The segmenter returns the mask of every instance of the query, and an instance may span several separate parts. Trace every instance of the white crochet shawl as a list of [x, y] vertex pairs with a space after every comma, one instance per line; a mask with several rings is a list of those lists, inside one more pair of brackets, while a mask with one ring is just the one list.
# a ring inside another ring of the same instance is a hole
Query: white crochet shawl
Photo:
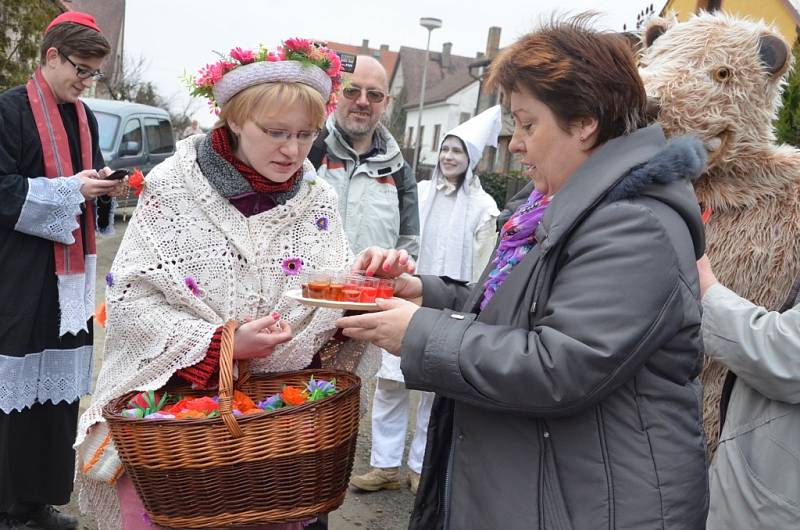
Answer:
[[[206, 180], [197, 164], [194, 141], [180, 141], [175, 155], [151, 171], [145, 179], [145, 186], [113, 264], [106, 299], [108, 318], [103, 362], [91, 404], [80, 419], [76, 444], [78, 449], [93, 426], [92, 436], [108, 431], [100, 413], [105, 404], [129, 391], [160, 389], [177, 370], [196, 364], [204, 358], [214, 331], [228, 319], [258, 318], [277, 310], [292, 327], [295, 336], [289, 343], [279, 346], [271, 357], [251, 362], [253, 372], [285, 371], [306, 368], [316, 351], [332, 336], [340, 311], [306, 307], [281, 296], [285, 290], [299, 286], [300, 278], [287, 268], [292, 261], [302, 260], [303, 268], [345, 270], [351, 258], [337, 207], [338, 202], [333, 188], [317, 177], [307, 160], [303, 180], [298, 193], [285, 204], [246, 218]], [[78, 469], [76, 477], [81, 490], [81, 510], [92, 512], [102, 528], [118, 528], [118, 507], [115, 488], [87, 478]], [[377, 354], [346, 363], [364, 378], [372, 377], [377, 368]], [[186, 278], [191, 278], [200, 289], [199, 297], [187, 287]]]

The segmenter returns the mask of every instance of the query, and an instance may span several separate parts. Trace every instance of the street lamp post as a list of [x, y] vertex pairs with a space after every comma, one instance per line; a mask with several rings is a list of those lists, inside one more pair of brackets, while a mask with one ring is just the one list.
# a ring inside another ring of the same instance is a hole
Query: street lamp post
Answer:
[[420, 25], [428, 30], [428, 34], [422, 78], [418, 111], [417, 128], [417, 140], [415, 144], [414, 157], [412, 167], [415, 178], [418, 164], [422, 140], [421, 129], [421, 121], [424, 104], [427, 72], [429, 59], [430, 42], [432, 30], [442, 27], [442, 20], [437, 18], [425, 17], [420, 18]]

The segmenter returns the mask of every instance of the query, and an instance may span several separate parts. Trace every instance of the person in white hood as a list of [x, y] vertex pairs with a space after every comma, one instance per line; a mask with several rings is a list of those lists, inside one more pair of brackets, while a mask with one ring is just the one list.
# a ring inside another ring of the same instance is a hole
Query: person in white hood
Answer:
[[[501, 127], [501, 109], [498, 104], [449, 131], [440, 144], [439, 161], [430, 180], [418, 183], [418, 190], [421, 239], [417, 273], [444, 276], [468, 282], [477, 282], [491, 256], [497, 239], [496, 220], [500, 212], [493, 198], [484, 191], [474, 170], [487, 144], [496, 147]], [[371, 471], [351, 478], [351, 485], [363, 491], [401, 488], [400, 471], [404, 448], [409, 409], [409, 391], [405, 388], [399, 357], [384, 352], [376, 386], [372, 410], [372, 424]], [[408, 480], [412, 492], [416, 493], [424, 454], [433, 393], [421, 392], [417, 410], [415, 430], [407, 461], [409, 469]]]

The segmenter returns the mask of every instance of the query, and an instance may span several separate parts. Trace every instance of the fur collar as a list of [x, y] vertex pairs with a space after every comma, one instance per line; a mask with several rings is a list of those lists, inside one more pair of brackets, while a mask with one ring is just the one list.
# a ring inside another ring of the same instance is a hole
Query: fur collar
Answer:
[[688, 178], [693, 181], [697, 179], [705, 167], [707, 159], [706, 151], [700, 141], [690, 136], [683, 136], [668, 141], [661, 151], [648, 161], [633, 168], [623, 178], [609, 193], [607, 198], [609, 202], [634, 198], [642, 195], [643, 190], [652, 185], [663, 185], [675, 181]]

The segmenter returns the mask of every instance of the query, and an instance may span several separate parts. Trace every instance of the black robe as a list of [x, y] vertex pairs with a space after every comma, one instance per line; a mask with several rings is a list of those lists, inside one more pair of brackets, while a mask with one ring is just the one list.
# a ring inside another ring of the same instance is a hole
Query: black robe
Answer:
[[[19, 405], [19, 399], [9, 395], [10, 378], [20, 389], [20, 383], [39, 389], [61, 384], [81, 386], [64, 378], [64, 366], [72, 362], [67, 350], [85, 351], [92, 346], [92, 320], [88, 321], [88, 330], [59, 337], [59, 305], [53, 241], [17, 232], [15, 227], [28, 193], [28, 179], [45, 175], [41, 144], [25, 87], [21, 86], [0, 94], [0, 512], [5, 512], [16, 502], [31, 502], [60, 505], [69, 502], [72, 489], [75, 456], [72, 447], [76, 435], [79, 392], [55, 404], [45, 398], [9, 410], [10, 404]], [[73, 168], [82, 168], [77, 115], [73, 104], [58, 105], [67, 135]], [[91, 111], [86, 108], [93, 149], [93, 168], [99, 169], [105, 166], [98, 145], [97, 121]], [[48, 356], [61, 362], [56, 374], [47, 361]], [[82, 214], [80, 223], [96, 222]], [[72, 379], [86, 379], [85, 370]], [[26, 368], [24, 372], [18, 371], [23, 360]], [[87, 374], [91, 382], [91, 361]]]

